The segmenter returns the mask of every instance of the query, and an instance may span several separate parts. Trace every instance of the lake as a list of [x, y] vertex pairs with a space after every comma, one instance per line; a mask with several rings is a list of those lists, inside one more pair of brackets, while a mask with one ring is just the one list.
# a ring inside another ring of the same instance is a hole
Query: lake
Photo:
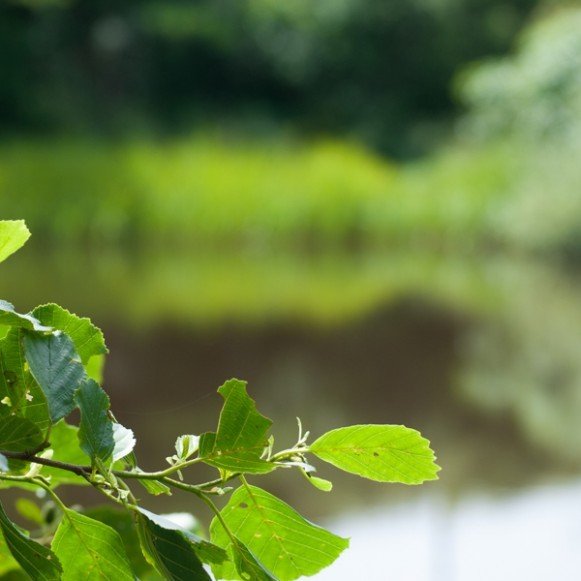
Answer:
[[[415, 250], [340, 252], [277, 252], [271, 249], [138, 251], [122, 253], [109, 249], [58, 253], [33, 242], [3, 266], [0, 295], [23, 310], [51, 300], [92, 319], [103, 328], [111, 351], [104, 378], [118, 419], [135, 430], [139, 443], [137, 453], [144, 468], [160, 467], [178, 435], [214, 429], [221, 402], [214, 390], [229, 377], [245, 378], [260, 410], [274, 420], [274, 432], [279, 448], [295, 443], [297, 415], [315, 437], [330, 428], [359, 423], [402, 423], [418, 429], [431, 440], [443, 468], [440, 480], [420, 487], [375, 484], [320, 466], [320, 475], [335, 482], [331, 495], [310, 488], [298, 473], [280, 471], [259, 482], [295, 506], [305, 516], [351, 538], [352, 547], [320, 579], [346, 580], [362, 574], [366, 580], [439, 581], [573, 579], [581, 564], [577, 546], [581, 531], [581, 280], [565, 269], [515, 257], [481, 255], [467, 249], [461, 256]], [[147, 505], [162, 511], [191, 510], [205, 519], [208, 514], [179, 494], [162, 501], [154, 499]]]

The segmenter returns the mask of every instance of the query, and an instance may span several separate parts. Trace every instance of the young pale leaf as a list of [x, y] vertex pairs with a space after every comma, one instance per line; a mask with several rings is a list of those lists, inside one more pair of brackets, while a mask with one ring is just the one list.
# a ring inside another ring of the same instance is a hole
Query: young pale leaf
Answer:
[[114, 446], [112, 454], [114, 462], [125, 458], [131, 454], [136, 444], [136, 440], [133, 431], [125, 427], [118, 423], [114, 422], [113, 425], [113, 434]]
[[109, 416], [110, 401], [108, 396], [95, 381], [87, 379], [76, 392], [75, 401], [81, 412], [80, 426], [78, 434], [81, 449], [93, 460], [97, 457], [104, 462], [111, 457], [115, 446], [114, 438], [113, 423]]
[[198, 451], [199, 447], [200, 437], [195, 435], [183, 435], [177, 438], [175, 446], [176, 454], [180, 460], [185, 461]]
[[[292, 581], [300, 577], [313, 575], [334, 562], [348, 545], [348, 540], [337, 536], [326, 530], [312, 524], [306, 520], [291, 507], [271, 494], [255, 486], [243, 486], [236, 490], [228, 503], [221, 512], [223, 518], [236, 536], [254, 555], [258, 556], [265, 568], [282, 581]], [[211, 538], [217, 545], [227, 548], [231, 548], [232, 542], [216, 517], [210, 526]], [[233, 564], [228, 562], [212, 568], [218, 578], [232, 579], [236, 578]]]
[[50, 335], [43, 335], [26, 333], [23, 340], [25, 355], [32, 374], [46, 396], [48, 403], [52, 421], [55, 422], [69, 414], [75, 408], [74, 397], [75, 393], [85, 377], [85, 371], [71, 339], [60, 331]]
[[55, 304], [47, 304], [35, 308], [32, 314], [37, 319], [44, 325], [60, 330], [70, 337], [74, 344], [77, 352], [81, 358], [83, 364], [87, 364], [90, 358], [97, 355], [104, 355], [108, 353], [104, 338], [102, 331], [98, 328], [87, 318], [82, 318]]
[[313, 475], [304, 470], [301, 470], [302, 473], [307, 480], [316, 488], [322, 491], [326, 492], [330, 492], [333, 488], [333, 484], [332, 482]]
[[4, 220], [0, 222], [0, 262], [2, 262], [12, 254], [22, 247], [31, 235], [23, 220], [17, 220], [11, 221]]
[[7, 546], [14, 558], [19, 564], [30, 576], [33, 580], [50, 581], [57, 581], [61, 579], [62, 567], [56, 555], [49, 549], [32, 540], [21, 532], [10, 520], [6, 514], [0, 502], [0, 528]]
[[[204, 581], [210, 581], [211, 579], [203, 566], [200, 551], [207, 556], [208, 552], [208, 546], [204, 550], [203, 545], [214, 546], [181, 529], [170, 521], [139, 507], [138, 523], [140, 538], [144, 555], [151, 565], [155, 567], [164, 578], [179, 581], [197, 580]], [[214, 555], [213, 561], [220, 562], [225, 559], [226, 555], [218, 546], [208, 554]]]
[[114, 529], [98, 521], [66, 508], [52, 543], [52, 548], [62, 564], [63, 570], [62, 581], [76, 581], [80, 579], [86, 579], [108, 581], [133, 581], [134, 579], [121, 537]]
[[440, 469], [435, 463], [435, 456], [429, 445], [429, 441], [421, 436], [418, 431], [399, 425], [356, 425], [330, 431], [315, 441], [310, 447], [310, 451], [321, 459], [345, 471], [379, 482], [393, 482], [409, 484], [419, 484], [428, 480], [435, 480]]
[[15, 452], [24, 452], [35, 449], [44, 441], [44, 437], [38, 427], [28, 419], [15, 416], [10, 416], [0, 421], [0, 450]]
[[272, 424], [271, 420], [261, 415], [256, 409], [255, 402], [248, 396], [245, 382], [232, 378], [217, 390], [225, 400], [220, 416], [218, 429], [216, 433], [210, 432], [203, 434], [200, 440], [200, 455], [206, 463], [219, 468], [233, 472], [266, 473], [271, 471], [274, 467], [272, 463], [267, 462], [260, 457], [268, 443], [267, 433]]
[[20, 314], [15, 311], [13, 305], [3, 300], [0, 300], [0, 324], [13, 327], [42, 332], [48, 332], [52, 330], [51, 328], [43, 325], [33, 316], [28, 314]]

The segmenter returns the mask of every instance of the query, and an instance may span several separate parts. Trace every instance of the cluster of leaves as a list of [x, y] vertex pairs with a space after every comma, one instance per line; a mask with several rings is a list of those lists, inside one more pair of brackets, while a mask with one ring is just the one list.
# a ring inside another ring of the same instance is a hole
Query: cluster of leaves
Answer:
[[[21, 514], [37, 525], [37, 530], [27, 532], [10, 520], [0, 502], [0, 576], [7, 571], [41, 580], [90, 578], [111, 580], [136, 579], [208, 580], [212, 579], [290, 580], [313, 575], [335, 561], [349, 541], [310, 523], [290, 506], [268, 492], [247, 482], [246, 475], [262, 475], [281, 468], [298, 469], [314, 487], [328, 492], [332, 483], [314, 476], [309, 454], [346, 471], [375, 481], [417, 484], [437, 477], [438, 468], [428, 442], [416, 431], [398, 425], [362, 425], [336, 429], [310, 443], [299, 422], [299, 436], [296, 445], [275, 453], [270, 420], [259, 413], [242, 380], [230, 380], [217, 390], [224, 400], [216, 432], [180, 436], [165, 468], [153, 473], [140, 470], [134, 453], [135, 435], [114, 419], [109, 399], [99, 383], [100, 368], [107, 350], [102, 333], [88, 319], [79, 317], [54, 304], [40, 306], [28, 314], [19, 314], [10, 303], [0, 302], [0, 488], [18, 487], [40, 491], [47, 501], [43, 509], [23, 497], [16, 504]], [[194, 494], [214, 512], [209, 540], [141, 507], [128, 482], [139, 483], [148, 494], [161, 495], [178, 488]], [[61, 484], [92, 486], [118, 507], [78, 511], [65, 506], [55, 491]], [[0, 262], [24, 244], [29, 234], [23, 222], [0, 222]], [[190, 485], [184, 477], [185, 469], [201, 462], [218, 470], [215, 480]], [[71, 425], [66, 420], [76, 408], [80, 413], [79, 426]], [[229, 495], [229, 501], [220, 509], [212, 498]], [[227, 485], [238, 480], [237, 489]]]

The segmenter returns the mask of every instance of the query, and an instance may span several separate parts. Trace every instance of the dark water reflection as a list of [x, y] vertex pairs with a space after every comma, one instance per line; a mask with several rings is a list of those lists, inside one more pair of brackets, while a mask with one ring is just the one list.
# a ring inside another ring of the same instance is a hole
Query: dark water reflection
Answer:
[[[42, 257], [30, 253], [7, 264], [0, 285], [0, 294], [24, 308], [49, 299], [64, 303], [81, 314], [91, 314], [104, 328], [111, 351], [105, 379], [119, 419], [136, 430], [142, 464], [154, 469], [171, 450], [176, 435], [214, 429], [220, 403], [214, 389], [230, 376], [247, 379], [260, 410], [274, 419], [278, 446], [294, 444], [297, 415], [315, 436], [336, 426], [365, 422], [402, 423], [418, 428], [431, 439], [444, 469], [440, 481], [418, 488], [373, 485], [321, 466], [321, 475], [336, 482], [333, 495], [316, 492], [295, 473], [273, 474], [263, 482], [311, 518], [333, 523], [337, 529], [353, 537], [353, 551], [332, 569], [327, 579], [351, 579], [355, 570], [367, 570], [366, 579], [545, 579], [543, 565], [557, 558], [578, 566], [576, 553], [532, 531], [538, 524], [555, 539], [581, 524], [568, 515], [560, 497], [581, 500], [581, 311], [578, 279], [554, 268], [500, 258], [427, 256], [405, 253], [338, 256], [172, 256], [164, 262], [157, 255]], [[540, 547], [537, 568], [519, 566], [527, 545]], [[165, 511], [195, 508], [181, 495], [162, 502]], [[485, 562], [498, 564], [485, 573], [476, 558], [479, 548], [489, 551]], [[411, 573], [402, 566], [406, 559], [416, 567]]]

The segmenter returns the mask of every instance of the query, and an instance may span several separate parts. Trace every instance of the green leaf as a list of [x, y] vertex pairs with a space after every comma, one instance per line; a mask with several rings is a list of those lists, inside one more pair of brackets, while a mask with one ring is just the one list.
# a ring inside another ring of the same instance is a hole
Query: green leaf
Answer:
[[85, 365], [85, 369], [88, 376], [96, 381], [101, 384], [103, 381], [103, 373], [106, 359], [104, 355], [95, 355], [89, 359], [89, 360]]
[[0, 300], [0, 324], [7, 326], [20, 328], [42, 332], [50, 332], [52, 328], [42, 325], [34, 316], [27, 314], [20, 314], [15, 311], [13, 305], [4, 300]]
[[[22, 341], [23, 334], [23, 330], [19, 328], [12, 328], [6, 336], [0, 342], [0, 393], [4, 401], [9, 401], [11, 409], [14, 413], [18, 413], [26, 404], [27, 381]], [[8, 400], [4, 400], [7, 396]]]
[[147, 491], [149, 493], [155, 496], [159, 496], [163, 494], [170, 496], [172, 495], [171, 489], [164, 484], [156, 480], [148, 479], [138, 479], [138, 481]]
[[38, 427], [28, 419], [15, 416], [10, 416], [0, 421], [0, 450], [15, 452], [25, 452], [36, 448], [43, 443], [44, 438]]
[[[123, 509], [118, 509], [108, 505], [103, 505], [84, 510], [83, 514], [107, 525], [114, 529], [120, 536], [123, 542], [125, 550], [130, 562], [132, 570], [140, 579], [147, 579], [148, 581], [152, 578], [153, 570], [146, 561], [142, 553], [135, 522], [132, 513]], [[159, 579], [156, 575], [155, 579]]]
[[87, 379], [76, 392], [75, 401], [81, 412], [80, 426], [78, 434], [81, 449], [93, 460], [97, 457], [104, 462], [111, 457], [115, 444], [113, 434], [113, 423], [109, 416], [110, 400], [106, 393], [94, 380]]
[[81, 318], [56, 304], [52, 303], [36, 307], [32, 313], [42, 324], [61, 331], [71, 338], [75, 346], [77, 352], [81, 358], [83, 364], [87, 364], [90, 358], [94, 356], [107, 354], [108, 352], [102, 331], [97, 327], [87, 318]]
[[396, 482], [408, 484], [419, 484], [428, 480], [435, 480], [440, 469], [435, 463], [435, 456], [429, 445], [429, 441], [422, 437], [418, 431], [399, 425], [357, 425], [333, 430], [322, 436], [310, 446], [309, 451], [325, 461], [345, 471], [379, 482]]
[[114, 529], [98, 521], [66, 508], [52, 543], [52, 548], [62, 564], [64, 571], [62, 577], [63, 581], [75, 581], [83, 579], [114, 581], [133, 581], [134, 577], [120, 536]]
[[252, 581], [278, 581], [280, 580], [264, 567], [264, 566], [256, 557], [248, 547], [238, 539], [234, 537], [229, 551], [233, 554], [233, 561], [239, 577], [226, 577], [229, 579], [248, 579]]
[[316, 488], [322, 491], [326, 492], [330, 492], [333, 488], [333, 484], [332, 482], [322, 478], [314, 476], [304, 470], [301, 470], [302, 473], [307, 480]]
[[[237, 538], [258, 558], [265, 568], [282, 581], [291, 581], [300, 577], [313, 575], [334, 562], [348, 545], [348, 541], [312, 524], [306, 520], [291, 507], [271, 494], [257, 487], [247, 485], [237, 489], [221, 512], [222, 516]], [[216, 544], [225, 548], [231, 548], [232, 542], [216, 517], [210, 526], [211, 538]], [[225, 563], [212, 568], [217, 578], [236, 579], [233, 563]]]
[[85, 371], [71, 339], [62, 332], [58, 331], [50, 335], [43, 335], [26, 333], [24, 337], [24, 345], [25, 355], [32, 374], [46, 396], [48, 403], [52, 421], [55, 422], [69, 414], [75, 408], [74, 395], [85, 376]]
[[27, 537], [12, 523], [6, 514], [0, 502], [0, 528], [4, 537], [5, 542], [14, 558], [25, 571], [35, 580], [49, 581], [53, 580], [57, 581], [61, 579], [62, 568], [58, 558], [52, 551]]
[[[53, 459], [61, 462], [79, 465], [87, 465], [87, 457], [79, 445], [78, 432], [78, 428], [67, 424], [64, 419], [53, 426], [50, 436], [50, 445], [53, 452]], [[46, 477], [50, 476], [52, 486], [66, 484], [88, 485], [85, 479], [71, 472], [44, 466], [41, 474]]]
[[23, 220], [8, 221], [0, 221], [0, 262], [4, 261], [8, 257], [22, 247], [30, 237], [30, 233]]
[[200, 440], [200, 449], [199, 454], [204, 462], [215, 467], [235, 472], [266, 473], [274, 469], [274, 465], [260, 458], [268, 442], [267, 434], [272, 424], [271, 420], [261, 415], [256, 409], [255, 402], [248, 396], [245, 382], [233, 378], [219, 388], [218, 392], [225, 400], [220, 416], [219, 424], [217, 433], [210, 432], [203, 434]]
[[23, 416], [33, 422], [41, 431], [46, 438], [51, 428], [52, 424], [48, 402], [44, 393], [38, 384], [29, 372], [25, 372], [25, 381], [26, 403], [22, 412]]
[[[21, 571], [17, 562], [13, 557], [4, 539], [4, 537], [0, 532], [0, 578], [2, 581], [12, 579], [12, 577], [6, 574], [10, 572], [19, 573]], [[29, 578], [23, 571], [22, 573], [22, 577]], [[15, 575], [14, 579], [19, 579]]]
[[222, 562], [226, 557], [225, 551], [215, 546], [212, 551], [208, 551], [213, 545], [182, 529], [170, 521], [139, 507], [139, 531], [143, 551], [146, 558], [165, 578], [179, 581], [198, 580], [207, 581], [211, 579], [203, 566], [201, 558], [211, 556], [213, 562]]
[[38, 525], [42, 526], [44, 523], [44, 519], [41, 511], [37, 504], [26, 498], [18, 498], [15, 503], [15, 507], [19, 514], [28, 520]]

